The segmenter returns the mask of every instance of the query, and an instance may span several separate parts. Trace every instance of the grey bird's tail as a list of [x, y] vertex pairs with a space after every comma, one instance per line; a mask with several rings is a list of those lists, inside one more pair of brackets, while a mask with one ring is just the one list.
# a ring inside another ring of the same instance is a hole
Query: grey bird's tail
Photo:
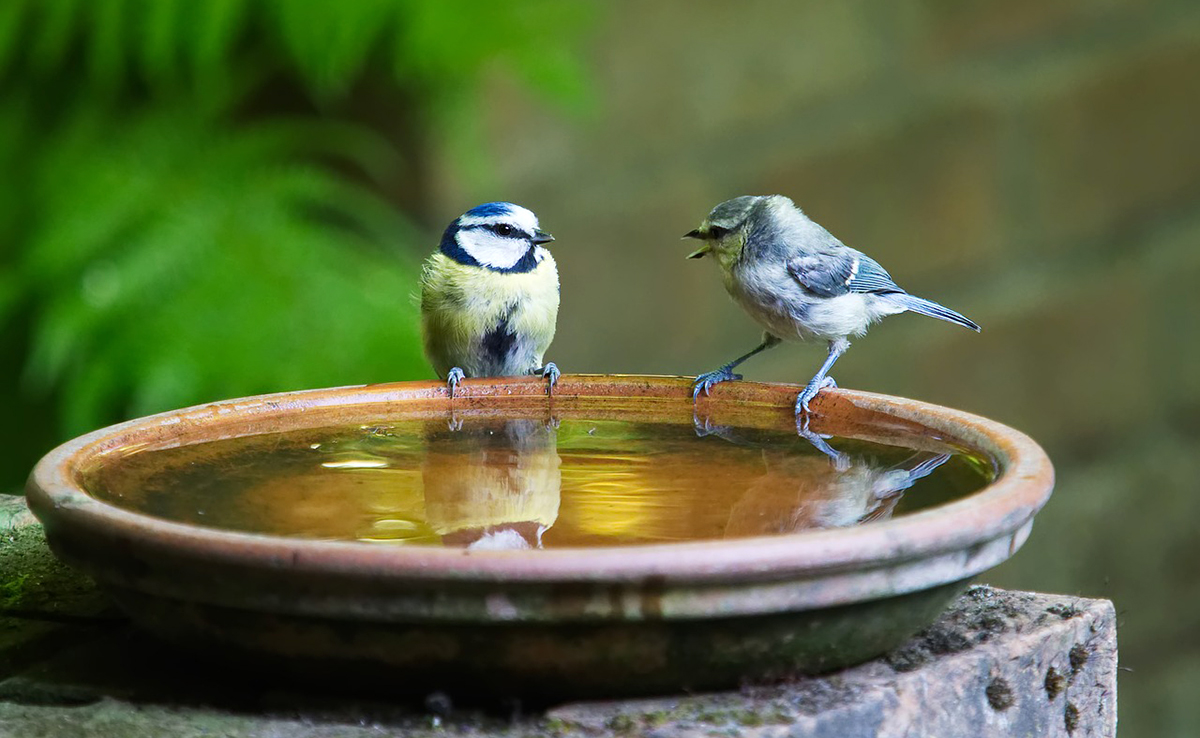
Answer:
[[891, 293], [886, 296], [909, 311], [954, 323], [978, 332], [982, 329], [979, 325], [957, 312], [932, 301], [905, 293]]

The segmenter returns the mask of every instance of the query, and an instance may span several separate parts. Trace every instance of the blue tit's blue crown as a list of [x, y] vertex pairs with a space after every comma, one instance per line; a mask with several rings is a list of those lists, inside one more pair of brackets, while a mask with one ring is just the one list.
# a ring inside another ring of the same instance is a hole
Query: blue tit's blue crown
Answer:
[[467, 211], [459, 220], [465, 217], [497, 217], [507, 215], [513, 213], [517, 206], [511, 203], [505, 202], [489, 202], [477, 206]]

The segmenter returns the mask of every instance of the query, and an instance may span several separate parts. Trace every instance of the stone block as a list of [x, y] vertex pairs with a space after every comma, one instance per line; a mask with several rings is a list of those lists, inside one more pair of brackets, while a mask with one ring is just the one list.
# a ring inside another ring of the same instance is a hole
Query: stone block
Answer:
[[824, 678], [804, 679], [782, 686], [745, 689], [739, 693], [623, 702], [568, 705], [551, 710], [547, 716], [570, 735], [642, 734], [665, 738], [684, 735], [901, 737], [906, 736], [1070, 736], [1116, 736], [1116, 661], [1115, 616], [1111, 603], [973, 587], [940, 620], [905, 646], [883, 659]]
[[111, 616], [111, 605], [90, 579], [61, 563], [50, 551], [40, 525], [28, 511], [23, 497], [6, 496], [0, 499], [0, 615], [53, 622], [85, 621], [95, 617], [103, 618]]

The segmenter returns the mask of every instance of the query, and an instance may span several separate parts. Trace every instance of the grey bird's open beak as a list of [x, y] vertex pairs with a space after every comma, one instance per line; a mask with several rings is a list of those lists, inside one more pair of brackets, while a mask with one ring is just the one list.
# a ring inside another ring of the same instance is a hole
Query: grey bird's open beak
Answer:
[[555, 240], [552, 235], [536, 229], [531, 240], [533, 243], [539, 245], [551, 242]]
[[[702, 259], [708, 252], [713, 250], [713, 245], [707, 242], [695, 251], [688, 254], [688, 259]], [[693, 228], [687, 233], [683, 234], [683, 238], [688, 239], [699, 239], [704, 242], [704, 235], [699, 228]]]
[[[695, 259], [702, 258], [711, 251], [711, 244], [706, 243], [701, 247], [687, 256], [688, 259]], [[681, 237], [684, 239], [690, 238], [702, 240], [705, 240], [705, 234], [699, 229], [694, 229]]]

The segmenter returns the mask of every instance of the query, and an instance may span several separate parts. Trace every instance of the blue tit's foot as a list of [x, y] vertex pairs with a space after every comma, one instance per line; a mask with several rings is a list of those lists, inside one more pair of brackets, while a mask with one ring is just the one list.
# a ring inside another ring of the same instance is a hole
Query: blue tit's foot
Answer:
[[459, 383], [465, 379], [465, 374], [461, 368], [457, 367], [452, 367], [447, 374], [447, 385], [451, 399], [455, 396], [456, 389]]
[[539, 374], [544, 378], [548, 380], [547, 395], [553, 395], [553, 391], [561, 374], [561, 372], [553, 362], [547, 362], [544, 366], [534, 369], [532, 373]]
[[462, 430], [463, 426], [463, 419], [454, 412], [452, 411], [447, 421], [447, 427], [452, 432], [457, 432]]
[[709, 395], [711, 387], [719, 383], [728, 381], [741, 380], [743, 375], [733, 373], [731, 365], [726, 365], [716, 370], [702, 374], [697, 376], [693, 383], [693, 400], [697, 399], [702, 390], [707, 397]]
[[822, 389], [838, 387], [832, 377], [827, 376], [818, 381], [816, 380], [809, 382], [797, 398], [795, 405], [795, 413], [797, 416], [806, 415], [810, 412], [809, 404], [817, 395]]

